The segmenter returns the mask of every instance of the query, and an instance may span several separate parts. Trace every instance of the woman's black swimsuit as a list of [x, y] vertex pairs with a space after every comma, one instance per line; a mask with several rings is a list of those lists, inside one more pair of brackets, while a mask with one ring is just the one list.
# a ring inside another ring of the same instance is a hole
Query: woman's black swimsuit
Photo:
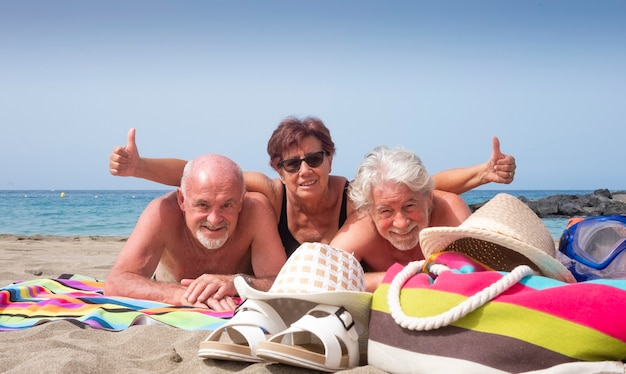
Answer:
[[[283, 184], [283, 198], [280, 218], [278, 226], [279, 234], [287, 256], [288, 258], [301, 244], [292, 235], [288, 228], [286, 203], [287, 203], [285, 186]], [[347, 180], [346, 182], [343, 193], [339, 219], [339, 229], [343, 224], [347, 217], [347, 192], [349, 184]]]

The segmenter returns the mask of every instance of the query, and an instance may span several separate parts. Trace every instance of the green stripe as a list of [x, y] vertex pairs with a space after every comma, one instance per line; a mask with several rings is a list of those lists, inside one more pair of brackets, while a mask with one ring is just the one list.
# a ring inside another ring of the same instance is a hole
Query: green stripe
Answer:
[[[496, 302], [491, 302], [451, 325], [471, 330], [507, 336], [528, 342], [579, 360], [589, 361], [608, 360], [621, 360], [626, 358], [626, 343], [596, 330], [558, 317], [553, 315], [513, 304]], [[444, 312], [466, 300], [466, 296], [428, 289], [403, 289], [401, 299], [402, 309], [407, 316], [424, 317], [436, 315]], [[390, 313], [387, 303], [388, 284], [382, 284], [376, 291], [373, 298], [372, 309], [386, 313]], [[418, 300], [426, 300], [419, 304]]]

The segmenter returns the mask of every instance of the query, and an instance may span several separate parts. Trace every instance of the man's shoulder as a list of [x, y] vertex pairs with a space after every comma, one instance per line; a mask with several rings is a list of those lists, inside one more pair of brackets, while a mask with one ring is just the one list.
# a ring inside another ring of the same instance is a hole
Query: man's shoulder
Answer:
[[183, 231], [184, 223], [184, 218], [178, 205], [175, 195], [167, 194], [159, 197], [152, 200], [144, 210], [140, 216], [131, 236], [136, 238], [133, 242], [141, 251], [147, 248], [170, 248], [169, 243], [175, 243], [179, 242], [180, 236]]
[[178, 203], [176, 191], [172, 191], [158, 197], [152, 200], [149, 205], [159, 206], [164, 207], [175, 208], [180, 210]]
[[453, 208], [461, 206], [465, 206], [467, 205], [462, 197], [457, 194], [450, 192], [435, 190], [433, 193], [433, 208], [435, 209], [448, 208], [452, 207]]
[[469, 208], [464, 199], [457, 194], [449, 192], [435, 190], [433, 193], [433, 210], [431, 214], [431, 221], [429, 226], [455, 226], [469, 216], [470, 212]]
[[434, 190], [433, 193], [433, 197], [434, 199], [453, 200], [458, 200], [458, 199], [462, 200], [462, 198], [458, 194], [451, 192], [440, 190]]
[[180, 207], [177, 199], [176, 192], [171, 192], [153, 199], [144, 210], [144, 215], [149, 214], [155, 214], [160, 217], [160, 220], [166, 219], [171, 219], [173, 220], [182, 215]]
[[363, 254], [375, 248], [384, 241], [376, 229], [370, 216], [366, 214], [361, 214], [353, 213], [348, 218], [337, 234], [330, 243], [349, 252], [358, 253], [357, 258], [361, 258]]
[[249, 191], [244, 194], [243, 203], [245, 208], [247, 204], [248, 205], [252, 206], [250, 207], [255, 207], [260, 204], [261, 205], [267, 204], [269, 207], [269, 201], [265, 195], [261, 193], [257, 192], [251, 192]]
[[242, 209], [241, 214], [243, 217], [258, 218], [259, 216], [263, 217], [270, 214], [273, 218], [273, 211], [269, 201], [265, 195], [261, 193], [253, 192], [246, 192], [243, 199], [242, 204]]

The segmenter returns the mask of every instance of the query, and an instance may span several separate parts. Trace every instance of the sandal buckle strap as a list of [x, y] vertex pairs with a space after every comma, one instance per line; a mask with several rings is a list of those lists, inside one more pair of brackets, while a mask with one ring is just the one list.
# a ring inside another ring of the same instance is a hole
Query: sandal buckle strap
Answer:
[[233, 312], [233, 316], [240, 312], [243, 307], [243, 305], [247, 300], [248, 299], [244, 300], [236, 306]]
[[355, 324], [355, 322], [352, 317], [350, 313], [342, 306], [334, 312], [335, 315], [340, 321], [344, 327], [346, 331], [350, 330]]

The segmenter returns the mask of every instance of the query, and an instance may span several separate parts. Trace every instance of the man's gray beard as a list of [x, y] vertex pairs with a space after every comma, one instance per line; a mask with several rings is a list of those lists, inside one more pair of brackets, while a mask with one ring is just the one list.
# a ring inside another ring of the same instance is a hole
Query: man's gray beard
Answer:
[[202, 235], [201, 230], [197, 230], [196, 237], [201, 244], [206, 248], [210, 250], [212, 250], [217, 249], [222, 247], [228, 239], [228, 233], [225, 234], [222, 238], [216, 239], [209, 239]]
[[387, 240], [397, 249], [401, 251], [407, 251], [412, 249], [416, 247], [419, 243], [419, 236], [417, 236], [416, 239], [412, 240], [393, 240], [388, 237]]
[[[395, 238], [390, 234], [394, 233], [398, 234], [392, 229], [387, 232], [386, 239], [397, 249], [401, 251], [407, 251], [412, 249], [419, 245], [419, 230], [414, 237], [408, 238]], [[404, 231], [411, 231], [417, 227], [416, 222], [410, 225], [409, 229]]]

